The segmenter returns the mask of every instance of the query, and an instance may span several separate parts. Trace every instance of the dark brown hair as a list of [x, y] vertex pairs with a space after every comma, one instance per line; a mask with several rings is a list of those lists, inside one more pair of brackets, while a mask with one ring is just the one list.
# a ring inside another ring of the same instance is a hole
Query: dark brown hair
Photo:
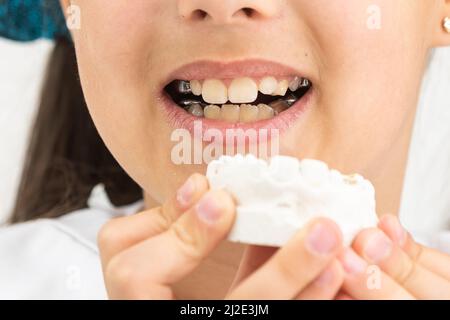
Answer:
[[93, 187], [100, 183], [104, 184], [111, 202], [116, 205], [123, 205], [136, 201], [143, 196], [139, 187], [117, 163], [100, 138], [88, 112], [79, 80], [74, 47], [70, 41], [59, 38], [49, 61], [46, 77], [42, 91], [40, 104], [30, 138], [23, 171], [12, 216], [9, 222], [16, 223], [43, 217], [54, 218], [87, 206], [87, 200]]

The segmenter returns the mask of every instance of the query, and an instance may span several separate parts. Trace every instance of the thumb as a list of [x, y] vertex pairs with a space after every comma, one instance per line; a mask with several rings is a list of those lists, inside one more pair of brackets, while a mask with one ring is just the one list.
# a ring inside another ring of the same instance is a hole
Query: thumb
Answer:
[[[124, 251], [112, 259], [107, 269], [110, 292], [121, 292], [121, 295], [136, 296], [136, 292], [147, 299], [160, 296], [162, 291], [166, 291], [171, 285], [181, 280], [193, 271], [227, 235], [231, 229], [235, 216], [235, 209], [233, 200], [225, 191], [217, 190], [211, 190], [202, 197], [199, 202], [175, 221], [168, 230], [154, 237], [148, 239]], [[124, 290], [128, 291], [128, 295]]]

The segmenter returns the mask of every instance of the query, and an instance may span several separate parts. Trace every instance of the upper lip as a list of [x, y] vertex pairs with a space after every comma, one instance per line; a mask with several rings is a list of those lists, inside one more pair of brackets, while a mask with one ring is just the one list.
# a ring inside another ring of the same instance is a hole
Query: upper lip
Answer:
[[193, 80], [216, 79], [231, 79], [241, 77], [261, 78], [267, 76], [281, 77], [290, 76], [294, 76], [303, 77], [312, 80], [304, 71], [272, 61], [259, 59], [249, 59], [230, 62], [223, 62], [207, 60], [203, 60], [190, 63], [183, 66], [170, 73], [167, 78], [163, 81], [162, 87], [175, 80]]

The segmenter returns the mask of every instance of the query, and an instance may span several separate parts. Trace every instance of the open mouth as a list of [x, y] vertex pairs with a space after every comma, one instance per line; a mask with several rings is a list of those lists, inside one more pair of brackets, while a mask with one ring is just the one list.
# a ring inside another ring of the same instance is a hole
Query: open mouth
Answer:
[[264, 120], [269, 120], [292, 107], [310, 91], [313, 85], [309, 79], [298, 76], [282, 77], [267, 76], [257, 79], [249, 77], [243, 77], [231, 79], [180, 80], [174, 80], [165, 86], [164, 90], [176, 105], [194, 117], [216, 120], [232, 123], [249, 123]]

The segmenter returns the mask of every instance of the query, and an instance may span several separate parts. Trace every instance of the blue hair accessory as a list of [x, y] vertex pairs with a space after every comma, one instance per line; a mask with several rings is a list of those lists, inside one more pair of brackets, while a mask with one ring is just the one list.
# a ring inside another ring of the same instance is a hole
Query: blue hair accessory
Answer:
[[30, 41], [42, 38], [53, 39], [61, 37], [70, 39], [70, 34], [67, 28], [65, 19], [58, 0], [0, 0], [0, 37], [3, 37], [19, 41]]

